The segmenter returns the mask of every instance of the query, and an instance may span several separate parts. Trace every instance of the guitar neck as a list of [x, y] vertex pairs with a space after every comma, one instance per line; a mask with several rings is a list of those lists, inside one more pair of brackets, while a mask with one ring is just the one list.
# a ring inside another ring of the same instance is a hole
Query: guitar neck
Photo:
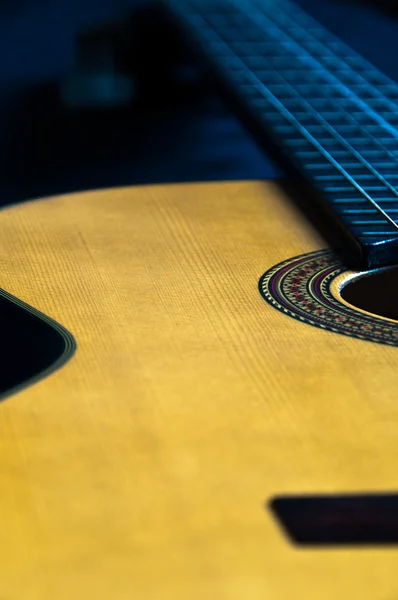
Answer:
[[356, 261], [363, 269], [398, 263], [398, 129], [398, 86], [292, 3], [284, 0], [162, 0], [163, 4], [186, 31], [196, 46], [210, 62], [216, 74], [256, 123], [256, 127], [276, 144], [281, 152], [313, 187], [321, 205], [344, 232], [356, 255]]

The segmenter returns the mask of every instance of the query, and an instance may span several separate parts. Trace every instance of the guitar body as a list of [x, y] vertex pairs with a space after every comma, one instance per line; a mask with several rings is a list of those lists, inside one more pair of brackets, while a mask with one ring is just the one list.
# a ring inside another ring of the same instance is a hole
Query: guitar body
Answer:
[[1, 288], [63, 325], [76, 340], [77, 351], [60, 369], [8, 396], [0, 407], [1, 538], [0, 555], [0, 598], [12, 600], [62, 600], [94, 598], [98, 600], [174, 600], [222, 598], [228, 600], [340, 599], [387, 600], [397, 596], [396, 570], [398, 550], [393, 547], [299, 547], [289, 540], [268, 506], [279, 495], [335, 494], [395, 491], [398, 455], [398, 349], [315, 328], [278, 311], [260, 296], [257, 282], [265, 271], [284, 260], [323, 248], [325, 242], [274, 182], [239, 182], [114, 189], [35, 201], [5, 210], [1, 216]]

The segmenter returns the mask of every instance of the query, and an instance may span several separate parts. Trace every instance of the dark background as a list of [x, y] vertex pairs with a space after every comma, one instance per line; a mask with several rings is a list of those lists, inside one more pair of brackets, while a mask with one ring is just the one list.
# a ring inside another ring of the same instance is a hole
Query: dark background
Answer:
[[[32, 198], [78, 190], [121, 185], [181, 181], [246, 179], [278, 177], [281, 173], [269, 157], [259, 150], [234, 116], [221, 101], [216, 92], [191, 68], [185, 70], [178, 80], [166, 85], [160, 81], [155, 57], [165, 54], [163, 37], [149, 28], [138, 58], [148, 80], [146, 95], [141, 91], [141, 100], [129, 110], [71, 114], [61, 108], [58, 99], [58, 83], [73, 70], [76, 58], [75, 36], [78, 29], [104, 19], [121, 18], [128, 12], [139, 15], [152, 9], [150, 0], [5, 0], [0, 9], [0, 205]], [[306, 10], [392, 78], [398, 82], [398, 14], [381, 8], [380, 3], [367, 3], [332, 0], [297, 0]]]

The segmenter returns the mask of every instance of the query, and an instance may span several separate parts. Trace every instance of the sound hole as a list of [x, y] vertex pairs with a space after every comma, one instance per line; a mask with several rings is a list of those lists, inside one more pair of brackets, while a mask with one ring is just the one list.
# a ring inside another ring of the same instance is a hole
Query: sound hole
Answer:
[[362, 276], [348, 282], [340, 291], [342, 298], [352, 305], [373, 314], [398, 321], [398, 268], [382, 269], [372, 272], [368, 275]]

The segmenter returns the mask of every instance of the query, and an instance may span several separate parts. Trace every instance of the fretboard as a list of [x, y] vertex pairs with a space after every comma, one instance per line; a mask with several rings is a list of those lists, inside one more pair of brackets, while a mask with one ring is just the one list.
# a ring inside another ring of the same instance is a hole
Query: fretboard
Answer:
[[354, 244], [360, 264], [367, 268], [398, 262], [398, 86], [292, 3], [284, 0], [162, 0], [164, 4], [184, 27], [203, 54], [209, 59], [217, 74], [255, 120], [257, 126], [269, 136], [285, 156], [314, 188], [320, 200]]

